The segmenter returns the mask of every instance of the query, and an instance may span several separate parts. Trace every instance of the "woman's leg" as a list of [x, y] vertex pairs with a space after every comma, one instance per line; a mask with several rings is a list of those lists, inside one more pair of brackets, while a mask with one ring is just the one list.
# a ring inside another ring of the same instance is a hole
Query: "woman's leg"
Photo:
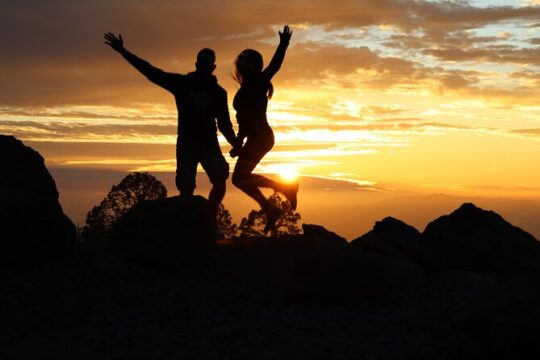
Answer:
[[276, 190], [280, 190], [280, 184], [270, 179], [260, 175], [253, 174], [253, 171], [262, 159], [272, 148], [274, 144], [274, 138], [272, 130], [270, 128], [266, 129], [261, 129], [261, 133], [256, 136], [249, 137], [241, 151], [234, 170], [232, 178], [233, 184], [239, 188], [256, 201], [264, 209], [268, 207], [268, 201], [259, 189], [262, 187]]
[[258, 203], [266, 216], [266, 224], [263, 232], [266, 233], [275, 227], [277, 220], [284, 213], [281, 209], [273, 205], [263, 194], [259, 188], [262, 187], [272, 188], [276, 190], [280, 186], [277, 182], [260, 175], [256, 175], [251, 173], [267, 151], [248, 151], [252, 149], [249, 146], [245, 152], [247, 143], [238, 159], [233, 173], [232, 180], [233, 184], [239, 188]]
[[264, 231], [265, 233], [273, 228], [278, 218], [283, 214], [283, 210], [271, 204], [269, 200], [263, 195], [259, 188], [271, 188], [275, 190], [284, 193], [291, 202], [292, 208], [296, 209], [296, 193], [299, 187], [288, 189], [290, 188], [280, 183], [260, 175], [253, 174], [253, 171], [262, 158], [271, 150], [274, 144], [274, 139], [272, 131], [268, 128], [269, 132], [264, 136], [249, 138], [241, 151], [234, 170], [232, 178], [233, 184], [239, 188], [258, 203], [266, 215], [266, 225]]
[[268, 201], [258, 188], [271, 188], [285, 195], [291, 206], [292, 211], [296, 209], [297, 201], [298, 183], [285, 184], [270, 179], [263, 176], [251, 173], [260, 161], [273, 146], [273, 134], [271, 133], [264, 139], [248, 140], [241, 153], [235, 167], [232, 180], [234, 185], [241, 189], [247, 194], [258, 202], [263, 210], [268, 205]]
[[242, 155], [246, 153], [243, 151], [238, 159], [233, 173], [232, 180], [233, 184], [252, 198], [264, 209], [268, 207], [268, 200], [262, 193], [259, 188], [271, 188], [276, 190], [279, 188], [279, 184], [272, 180], [260, 175], [254, 174], [252, 172], [264, 155], [259, 153], [258, 159], [255, 158], [253, 152], [249, 153], [250, 156]]

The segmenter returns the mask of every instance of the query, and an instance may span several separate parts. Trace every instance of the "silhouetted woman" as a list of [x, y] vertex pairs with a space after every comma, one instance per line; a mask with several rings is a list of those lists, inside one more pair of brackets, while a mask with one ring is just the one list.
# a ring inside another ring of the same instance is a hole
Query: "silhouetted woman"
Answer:
[[277, 219], [282, 215], [282, 211], [273, 205], [269, 201], [262, 193], [259, 188], [271, 188], [284, 194], [291, 204], [292, 209], [296, 209], [298, 184], [286, 184], [275, 181], [260, 175], [253, 174], [253, 170], [261, 160], [272, 148], [274, 144], [274, 134], [267, 121], [266, 114], [268, 99], [272, 97], [273, 91], [271, 80], [281, 67], [292, 33], [289, 27], [285, 26], [279, 33], [280, 42], [269, 65], [263, 71], [263, 60], [260, 53], [251, 49], [246, 49], [239, 54], [235, 62], [236, 69], [234, 76], [240, 87], [234, 98], [233, 105], [237, 113], [236, 117], [239, 125], [239, 131], [238, 136], [241, 144], [246, 137], [246, 144], [240, 149], [236, 148], [231, 151], [231, 156], [239, 155], [232, 177], [232, 183], [259, 203], [266, 215], [267, 221], [265, 232], [273, 228]]

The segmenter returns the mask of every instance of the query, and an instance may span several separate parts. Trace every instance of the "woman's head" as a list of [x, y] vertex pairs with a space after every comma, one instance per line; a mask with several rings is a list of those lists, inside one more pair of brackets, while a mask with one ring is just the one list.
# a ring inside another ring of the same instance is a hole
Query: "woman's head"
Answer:
[[238, 56], [235, 61], [235, 77], [237, 81], [241, 84], [246, 80], [262, 71], [263, 63], [262, 55], [255, 50], [251, 49], [244, 49]]
[[[233, 76], [236, 81], [241, 85], [246, 81], [249, 81], [253, 77], [262, 72], [263, 68], [263, 60], [262, 56], [258, 51], [251, 49], [244, 49], [238, 56], [235, 61], [235, 72]], [[273, 90], [272, 84], [270, 84], [268, 97], [271, 98]]]

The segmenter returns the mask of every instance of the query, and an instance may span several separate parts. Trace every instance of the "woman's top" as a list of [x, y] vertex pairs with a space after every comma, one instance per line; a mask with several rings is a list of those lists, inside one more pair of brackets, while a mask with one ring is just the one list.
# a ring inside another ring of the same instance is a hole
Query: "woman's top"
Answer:
[[288, 42], [281, 41], [268, 67], [258, 74], [248, 79], [244, 80], [233, 101], [233, 106], [236, 111], [236, 116], [239, 127], [239, 136], [244, 135], [248, 136], [255, 134], [258, 130], [268, 128], [268, 124], [266, 115], [268, 100], [268, 93], [272, 78], [279, 70], [283, 62], [288, 44]]

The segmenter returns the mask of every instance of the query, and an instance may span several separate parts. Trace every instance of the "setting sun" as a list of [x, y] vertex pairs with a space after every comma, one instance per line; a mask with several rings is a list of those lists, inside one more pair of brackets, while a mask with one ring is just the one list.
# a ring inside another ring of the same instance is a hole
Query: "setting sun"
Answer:
[[276, 167], [276, 171], [278, 175], [279, 175], [281, 179], [287, 182], [293, 182], [297, 181], [298, 176], [298, 172], [297, 168], [293, 165], [289, 165], [288, 164], [284, 165], [280, 165], [279, 167]]

